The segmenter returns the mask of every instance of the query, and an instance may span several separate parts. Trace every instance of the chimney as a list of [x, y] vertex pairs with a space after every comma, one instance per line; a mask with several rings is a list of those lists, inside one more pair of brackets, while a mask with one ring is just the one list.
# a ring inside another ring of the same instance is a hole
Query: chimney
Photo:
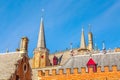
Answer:
[[29, 41], [27, 37], [23, 37], [21, 40], [20, 47], [20, 51], [24, 52], [28, 52], [28, 41]]

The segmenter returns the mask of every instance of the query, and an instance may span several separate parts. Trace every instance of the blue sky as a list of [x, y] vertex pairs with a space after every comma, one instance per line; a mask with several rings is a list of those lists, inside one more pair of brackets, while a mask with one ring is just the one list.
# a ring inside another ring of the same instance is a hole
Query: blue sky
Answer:
[[34, 48], [36, 48], [38, 36], [41, 15], [41, 9], [43, 8], [45, 9], [44, 14], [44, 20], [45, 32], [47, 48], [49, 49], [51, 53], [55, 52], [56, 50], [60, 51], [70, 47], [70, 43], [72, 42], [73, 43], [73, 47], [78, 47], [80, 43], [80, 39], [82, 24], [84, 27], [86, 39], [86, 42], [88, 42], [87, 38], [88, 30], [88, 24], [92, 24], [92, 30], [94, 37], [94, 42], [98, 44], [99, 49], [102, 49], [102, 41], [105, 41], [106, 48], [111, 48], [120, 47], [120, 36], [119, 38], [120, 32], [120, 0], [50, 0], [0, 0], [0, 53], [6, 52], [7, 47], [10, 51], [15, 51], [15, 49], [19, 47], [21, 37], [26, 36], [29, 38], [29, 54], [32, 58]]

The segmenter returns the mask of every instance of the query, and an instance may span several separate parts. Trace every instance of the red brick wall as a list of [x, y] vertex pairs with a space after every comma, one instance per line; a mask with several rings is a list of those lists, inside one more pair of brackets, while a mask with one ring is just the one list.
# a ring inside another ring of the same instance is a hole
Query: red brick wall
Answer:
[[32, 75], [32, 71], [30, 65], [29, 66], [29, 61], [28, 57], [24, 56], [23, 58], [18, 61], [18, 64], [16, 69], [17, 69], [11, 78], [11, 80], [20, 80], [18, 79], [23, 80], [32, 80], [31, 75]]

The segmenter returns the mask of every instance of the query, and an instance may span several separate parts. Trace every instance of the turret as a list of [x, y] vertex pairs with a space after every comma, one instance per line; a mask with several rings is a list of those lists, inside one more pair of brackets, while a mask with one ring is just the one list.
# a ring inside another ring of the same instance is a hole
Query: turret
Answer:
[[93, 37], [92, 33], [90, 29], [90, 25], [89, 24], [89, 28], [88, 37], [88, 48], [91, 52], [93, 49]]

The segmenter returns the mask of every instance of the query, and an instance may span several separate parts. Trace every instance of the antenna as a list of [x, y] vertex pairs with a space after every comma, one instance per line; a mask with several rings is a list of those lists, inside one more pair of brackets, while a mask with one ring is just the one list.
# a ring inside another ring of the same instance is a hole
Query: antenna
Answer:
[[8, 47], [6, 50], [6, 53], [10, 52], [9, 51]]
[[[97, 45], [97, 43], [96, 43], [96, 36], [93, 37], [93, 41], [95, 42], [93, 43], [94, 44], [94, 50], [96, 48]], [[95, 44], [94, 43], [95, 43]]]

